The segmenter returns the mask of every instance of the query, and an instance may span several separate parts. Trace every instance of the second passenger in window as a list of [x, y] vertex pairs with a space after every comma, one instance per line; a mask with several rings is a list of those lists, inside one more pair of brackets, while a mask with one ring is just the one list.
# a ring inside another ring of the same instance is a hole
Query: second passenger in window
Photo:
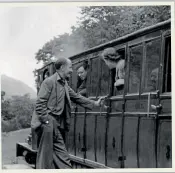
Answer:
[[77, 68], [78, 81], [77, 82], [77, 92], [79, 93], [83, 96], [87, 97], [87, 93], [86, 86], [87, 78], [88, 62], [86, 61], [84, 61], [83, 64], [79, 65]]
[[106, 64], [110, 69], [114, 69], [115, 67], [116, 71], [115, 80], [114, 85], [117, 89], [120, 95], [121, 94], [123, 93], [124, 85], [125, 68], [125, 61], [121, 54], [117, 53], [115, 49], [111, 47], [112, 48], [108, 48], [103, 51], [102, 56], [103, 59]]

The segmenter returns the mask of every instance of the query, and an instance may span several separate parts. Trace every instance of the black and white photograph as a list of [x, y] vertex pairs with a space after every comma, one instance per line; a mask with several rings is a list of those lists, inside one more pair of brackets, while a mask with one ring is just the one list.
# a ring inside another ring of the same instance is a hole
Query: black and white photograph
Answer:
[[86, 169], [99, 169], [112, 170], [140, 168], [173, 168], [172, 157], [172, 135], [172, 63], [171, 48], [172, 44], [171, 33], [174, 22], [174, 2], [159, 3], [145, 3], [138, 2], [131, 5], [126, 2], [94, 3], [96, 2], [66, 3], [57, 2], [49, 3], [22, 3], [16, 2], [0, 3], [0, 57], [1, 85], [1, 151], [2, 169]]

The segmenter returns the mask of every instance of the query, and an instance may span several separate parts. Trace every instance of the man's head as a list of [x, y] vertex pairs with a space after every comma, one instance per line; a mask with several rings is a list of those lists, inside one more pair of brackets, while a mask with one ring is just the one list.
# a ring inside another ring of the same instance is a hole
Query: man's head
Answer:
[[115, 68], [116, 67], [116, 63], [120, 60], [121, 56], [121, 55], [118, 54], [114, 48], [110, 47], [111, 48], [107, 48], [103, 51], [102, 56], [103, 59], [110, 69]]
[[81, 80], [85, 80], [87, 76], [88, 64], [88, 62], [84, 62], [84, 63], [77, 67], [77, 73]]
[[156, 85], [158, 80], [158, 68], [157, 68], [153, 70], [152, 69], [151, 76], [151, 81], [153, 85]]
[[59, 72], [59, 73], [63, 79], [71, 78], [70, 77], [73, 70], [72, 69], [72, 63], [70, 59], [66, 58], [58, 58], [55, 63], [55, 67], [57, 72]]

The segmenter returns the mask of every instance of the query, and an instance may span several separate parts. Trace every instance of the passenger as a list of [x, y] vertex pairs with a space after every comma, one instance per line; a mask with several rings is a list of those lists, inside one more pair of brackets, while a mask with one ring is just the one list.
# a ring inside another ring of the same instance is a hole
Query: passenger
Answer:
[[86, 61], [84, 61], [83, 64], [82, 63], [79, 67], [78, 65], [77, 72], [78, 76], [77, 87], [77, 92], [83, 96], [87, 97], [87, 93], [86, 86], [87, 78], [88, 62]]
[[114, 85], [117, 89], [118, 90], [123, 90], [124, 86], [124, 82], [125, 70], [125, 61], [122, 57], [122, 55], [117, 52], [116, 51], [114, 48], [108, 48], [104, 50], [102, 55], [103, 59], [108, 67], [111, 69], [115, 68], [116, 70], [115, 81]]
[[70, 77], [72, 70], [72, 63], [70, 59], [64, 58], [59, 58], [55, 63], [56, 71], [53, 75], [49, 77], [42, 82], [41, 87], [39, 91], [36, 103], [35, 112], [32, 117], [31, 125], [35, 132], [38, 136], [38, 140], [39, 142], [36, 163], [36, 169], [59, 169], [72, 168], [71, 161], [70, 163], [69, 155], [66, 149], [64, 141], [64, 136], [65, 132], [69, 130], [70, 122], [70, 117], [71, 101], [79, 105], [88, 109], [92, 109], [95, 106], [101, 106], [103, 103], [101, 98], [96, 101], [91, 100], [80, 95], [74, 92], [68, 85], [65, 79]]
[[158, 72], [159, 70], [160, 69], [156, 68], [152, 70], [150, 77], [150, 83], [147, 89], [148, 93], [150, 91], [155, 91], [157, 88], [158, 76]]
[[44, 80], [49, 77], [49, 72], [47, 70], [46, 73], [44, 75]]

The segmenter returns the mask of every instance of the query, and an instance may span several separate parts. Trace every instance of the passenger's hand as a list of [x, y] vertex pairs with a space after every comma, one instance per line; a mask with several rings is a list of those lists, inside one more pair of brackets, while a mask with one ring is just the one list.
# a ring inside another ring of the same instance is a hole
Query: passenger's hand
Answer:
[[104, 103], [106, 96], [105, 97], [101, 97], [96, 101], [95, 102], [95, 106], [99, 107], [103, 105], [104, 105]]

